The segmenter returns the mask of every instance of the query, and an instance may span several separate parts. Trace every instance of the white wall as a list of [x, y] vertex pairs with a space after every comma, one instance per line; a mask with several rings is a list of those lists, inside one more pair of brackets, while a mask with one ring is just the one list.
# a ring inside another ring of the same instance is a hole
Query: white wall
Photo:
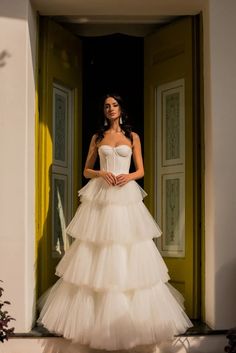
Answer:
[[205, 42], [204, 49], [205, 81], [205, 141], [206, 163], [205, 176], [206, 212], [205, 216], [206, 221], [206, 318], [208, 323], [215, 328], [227, 328], [235, 326], [236, 322], [236, 189], [235, 185], [236, 177], [236, 155], [235, 151], [236, 141], [236, 49], [235, 41], [236, 35], [236, 0], [209, 0], [208, 8], [204, 13], [204, 38]]
[[35, 66], [36, 30], [36, 17], [28, 0], [1, 0], [0, 5], [0, 45], [0, 53], [6, 52], [4, 57], [0, 62], [0, 158], [1, 162], [0, 185], [0, 278], [4, 281], [3, 286], [5, 290], [4, 299], [10, 300], [12, 305], [8, 307], [9, 312], [17, 320], [14, 324], [16, 331], [21, 332], [30, 330], [33, 316], [34, 290], [35, 283], [34, 274], [34, 269], [35, 209], [34, 195], [35, 191], [35, 120], [34, 116], [35, 82], [34, 76]]

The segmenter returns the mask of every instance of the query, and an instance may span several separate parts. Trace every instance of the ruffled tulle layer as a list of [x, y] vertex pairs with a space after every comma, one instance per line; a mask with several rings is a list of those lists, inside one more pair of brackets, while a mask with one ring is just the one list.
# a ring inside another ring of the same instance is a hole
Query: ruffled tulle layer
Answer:
[[65, 281], [70, 282], [76, 285], [87, 286], [97, 291], [112, 290], [124, 291], [138, 288], [138, 289], [151, 286], [161, 280], [165, 282], [169, 280], [167, 268], [155, 246], [154, 242], [151, 240], [135, 243], [129, 246], [118, 244], [114, 244], [98, 246], [92, 243], [83, 242], [76, 240], [66, 253], [58, 265], [56, 270], [56, 274], [63, 277]]
[[160, 281], [152, 287], [124, 293], [116, 291], [96, 292], [89, 288], [79, 287], [60, 279], [52, 288], [40, 316], [39, 321], [43, 324], [51, 331], [61, 334], [65, 337], [97, 349], [115, 350], [120, 349], [129, 349], [135, 346], [157, 343], [167, 339], [171, 339], [174, 335], [184, 331], [192, 325], [190, 321], [171, 293], [168, 286]]
[[99, 244], [120, 243], [125, 244], [148, 240], [160, 236], [162, 232], [157, 224], [142, 201], [146, 193], [135, 181], [131, 181], [122, 187], [116, 186], [110, 186], [101, 178], [94, 178], [87, 183], [79, 192], [81, 204], [72, 220], [66, 229], [66, 233], [75, 238], [79, 238], [80, 240], [93, 242]]
[[161, 236], [161, 230], [142, 201], [140, 201], [136, 204], [121, 205], [117, 204], [110, 204], [110, 206], [98, 204], [95, 202], [89, 202], [83, 201], [65, 232], [71, 236], [86, 241], [90, 241], [97, 244], [120, 243], [126, 244], [150, 239]]
[[80, 198], [81, 202], [86, 201], [91, 201], [95, 202], [99, 204], [107, 205], [114, 204], [126, 205], [128, 204], [135, 203], [142, 200], [147, 194], [139, 185], [136, 181], [131, 181], [121, 187], [119, 186], [110, 186], [104, 179], [99, 177], [100, 178], [94, 178], [89, 181], [84, 187], [79, 190], [78, 194]]

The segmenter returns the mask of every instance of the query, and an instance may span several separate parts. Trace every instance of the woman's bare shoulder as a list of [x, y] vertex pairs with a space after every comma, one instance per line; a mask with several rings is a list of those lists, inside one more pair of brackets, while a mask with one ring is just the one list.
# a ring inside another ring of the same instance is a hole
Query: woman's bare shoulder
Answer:
[[98, 137], [97, 133], [94, 133], [91, 138], [90, 143], [90, 151], [92, 149], [96, 149], [97, 147], [98, 142], [97, 141], [97, 135]]
[[95, 133], [92, 135], [91, 142], [93, 144], [97, 144], [97, 141], [98, 135], [99, 134]]
[[135, 144], [135, 142], [140, 142], [140, 138], [138, 134], [139, 133], [137, 133], [133, 131], [131, 133], [133, 141], [133, 144]]
[[95, 133], [93, 134], [91, 139], [95, 141], [98, 136], [98, 135], [99, 134]]

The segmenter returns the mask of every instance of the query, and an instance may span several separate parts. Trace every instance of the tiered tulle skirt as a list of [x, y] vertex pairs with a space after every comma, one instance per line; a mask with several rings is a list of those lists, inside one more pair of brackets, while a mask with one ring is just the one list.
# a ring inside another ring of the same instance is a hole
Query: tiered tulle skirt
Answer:
[[161, 230], [143, 203], [143, 199], [146, 194], [134, 180], [122, 187], [110, 186], [100, 177], [89, 181], [87, 185], [79, 191], [81, 203], [73, 219], [67, 228], [67, 233], [75, 239], [73, 243], [57, 266], [56, 273], [60, 278], [51, 289], [40, 314], [39, 321], [51, 331], [61, 334], [67, 338], [93, 348], [111, 350], [129, 349], [136, 346], [154, 344], [167, 339], [171, 339], [174, 335], [185, 332], [188, 327], [192, 326], [181, 304], [181, 296], [168, 282], [169, 278], [167, 269], [152, 239], [161, 235]]

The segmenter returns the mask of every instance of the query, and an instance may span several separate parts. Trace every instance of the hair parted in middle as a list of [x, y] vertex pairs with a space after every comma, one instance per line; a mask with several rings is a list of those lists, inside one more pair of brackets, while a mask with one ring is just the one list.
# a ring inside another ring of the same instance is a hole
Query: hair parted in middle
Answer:
[[[104, 106], [106, 99], [111, 97], [112, 98], [116, 100], [121, 110], [121, 119], [122, 123], [120, 123], [121, 129], [123, 130], [126, 137], [131, 140], [131, 143], [133, 143], [132, 132], [132, 128], [130, 124], [128, 122], [128, 116], [123, 99], [119, 94], [115, 93], [108, 93], [103, 97], [102, 101], [102, 105], [100, 109], [103, 113], [101, 114], [102, 118], [100, 122], [100, 127], [97, 132], [96, 134], [96, 138], [95, 142], [98, 143], [104, 138], [104, 134], [110, 127], [109, 121], [104, 115]], [[107, 123], [105, 126], [104, 122], [104, 118]]]

